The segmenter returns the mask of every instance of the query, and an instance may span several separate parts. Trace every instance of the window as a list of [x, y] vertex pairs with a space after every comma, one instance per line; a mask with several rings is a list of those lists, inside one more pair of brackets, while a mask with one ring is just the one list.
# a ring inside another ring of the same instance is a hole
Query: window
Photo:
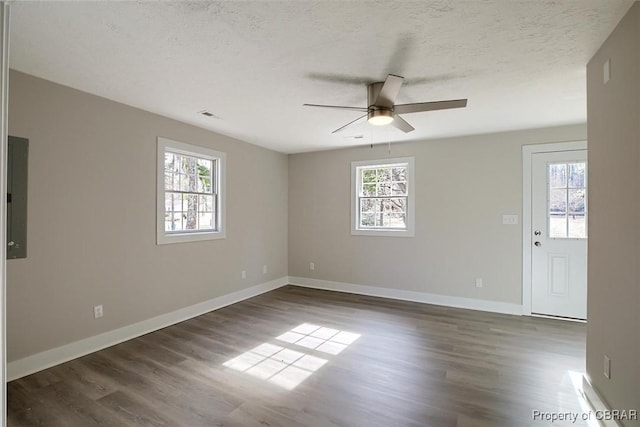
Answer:
[[214, 150], [182, 143], [159, 137], [158, 142], [157, 213], [157, 243], [162, 244], [225, 238], [224, 219], [224, 184], [225, 154]]
[[571, 163], [553, 163], [548, 165], [549, 190], [548, 197], [548, 230], [550, 238], [586, 238], [586, 162], [573, 162]]
[[352, 221], [351, 233], [355, 235], [365, 235], [407, 237], [414, 237], [414, 197], [413, 158], [397, 158], [380, 160], [352, 162]]

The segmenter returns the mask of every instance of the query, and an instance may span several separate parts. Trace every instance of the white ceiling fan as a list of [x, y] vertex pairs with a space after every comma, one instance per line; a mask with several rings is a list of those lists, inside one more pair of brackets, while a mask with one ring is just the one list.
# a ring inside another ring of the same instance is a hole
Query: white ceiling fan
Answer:
[[399, 114], [404, 114], [437, 110], [457, 108], [464, 108], [467, 104], [467, 99], [463, 99], [428, 102], [404, 104], [395, 105], [395, 100], [404, 81], [404, 77], [389, 74], [384, 82], [376, 82], [367, 85], [367, 91], [368, 107], [358, 107], [311, 104], [303, 104], [303, 106], [338, 109], [342, 109], [365, 112], [365, 114], [335, 130], [331, 133], [336, 133], [341, 131], [353, 124], [366, 117], [370, 124], [379, 126], [391, 124], [406, 133], [416, 130], [409, 123], [399, 116]]

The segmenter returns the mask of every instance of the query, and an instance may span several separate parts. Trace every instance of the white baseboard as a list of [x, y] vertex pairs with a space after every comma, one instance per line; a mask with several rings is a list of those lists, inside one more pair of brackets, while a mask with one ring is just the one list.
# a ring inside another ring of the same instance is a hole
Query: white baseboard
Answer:
[[130, 325], [107, 332], [13, 361], [7, 364], [7, 380], [10, 381], [97, 351], [206, 313], [290, 284], [306, 287], [402, 300], [446, 306], [509, 314], [522, 315], [522, 306], [517, 304], [442, 295], [379, 287], [298, 277], [283, 277], [278, 279], [225, 295]]
[[317, 289], [330, 290], [372, 296], [408, 301], [452, 307], [516, 315], [523, 315], [522, 306], [518, 304], [494, 301], [427, 293], [348, 283], [330, 281], [300, 277], [295, 277], [289, 276], [289, 284]]
[[[610, 409], [602, 399], [598, 393], [593, 387], [587, 375], [583, 375], [582, 390], [584, 396], [586, 401], [590, 405], [594, 412], [598, 413], [605, 413], [610, 411]], [[615, 420], [611, 419], [611, 420], [602, 419], [598, 420], [598, 424], [603, 427], [620, 427], [620, 424]]]
[[261, 294], [278, 288], [288, 284], [288, 277], [283, 277], [278, 279], [260, 284], [183, 308], [178, 310], [87, 338], [14, 361], [7, 364], [7, 382], [68, 361], [160, 329]]

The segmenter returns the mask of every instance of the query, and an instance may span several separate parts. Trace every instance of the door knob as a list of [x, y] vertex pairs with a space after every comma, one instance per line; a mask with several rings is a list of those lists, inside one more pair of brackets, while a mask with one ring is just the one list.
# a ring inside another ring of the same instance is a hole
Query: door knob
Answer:
[[534, 235], [538, 236], [541, 235], [541, 231], [539, 230], [535, 230], [534, 233]]
[[542, 246], [541, 242], [537, 241], [533, 244], [537, 247], [538, 247]]
[[15, 242], [14, 241], [10, 241], [9, 243], [8, 241], [8, 246], [10, 246], [10, 247], [15, 245]]

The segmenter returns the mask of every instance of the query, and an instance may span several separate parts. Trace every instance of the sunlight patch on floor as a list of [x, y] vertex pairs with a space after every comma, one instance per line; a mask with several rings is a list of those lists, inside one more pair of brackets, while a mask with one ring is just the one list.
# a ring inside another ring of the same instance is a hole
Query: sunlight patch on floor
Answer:
[[355, 333], [304, 323], [293, 329], [277, 337], [275, 339], [333, 355], [338, 354], [360, 337], [360, 335]]
[[[323, 366], [329, 360], [306, 353], [310, 350], [332, 355], [337, 355], [359, 338], [360, 334], [304, 323], [282, 334], [275, 339], [283, 343], [279, 345], [266, 342], [222, 364], [232, 369], [246, 373], [260, 379], [268, 381], [286, 389], [291, 390]], [[294, 347], [290, 349], [287, 345]]]

